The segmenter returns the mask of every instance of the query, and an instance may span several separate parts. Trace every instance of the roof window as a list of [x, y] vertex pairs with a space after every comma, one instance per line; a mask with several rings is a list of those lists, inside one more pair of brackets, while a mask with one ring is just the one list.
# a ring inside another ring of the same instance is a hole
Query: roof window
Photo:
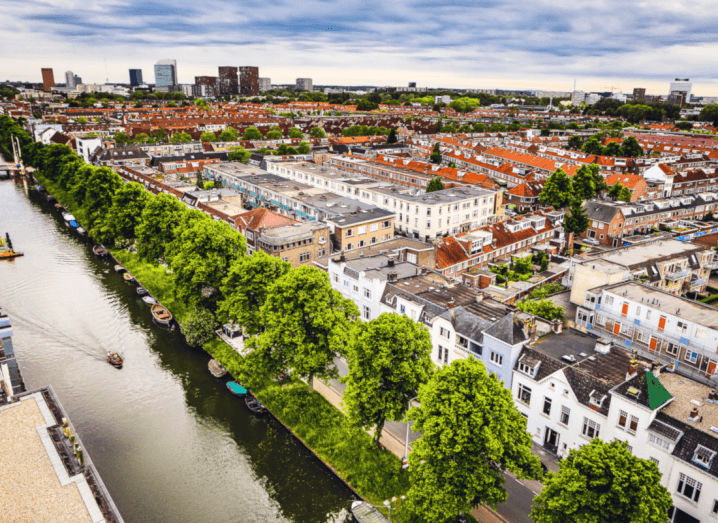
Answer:
[[693, 456], [692, 461], [702, 467], [709, 469], [716, 454], [716, 452], [709, 449], [699, 444], [696, 448], [696, 450]]

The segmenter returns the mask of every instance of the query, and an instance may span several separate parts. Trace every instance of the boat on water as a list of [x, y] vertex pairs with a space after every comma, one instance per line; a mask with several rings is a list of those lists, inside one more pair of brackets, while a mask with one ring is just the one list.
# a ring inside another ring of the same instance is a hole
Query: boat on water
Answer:
[[107, 357], [107, 361], [112, 365], [117, 368], [122, 368], [123, 364], [123, 359], [118, 353], [114, 352], [109, 352], [108, 350]]
[[108, 252], [103, 246], [99, 245], [95, 245], [92, 249], [94, 255], [98, 257], [103, 257], [107, 256]]
[[152, 307], [151, 311], [154, 319], [159, 323], [163, 325], [169, 325], [172, 320], [172, 315], [167, 308], [160, 304], [156, 302]]
[[37, 187], [37, 191], [41, 193], [46, 192], [46, 190], [42, 185], [38, 185]]
[[137, 294], [141, 296], [143, 296], [150, 293], [149, 292], [148, 290], [141, 286], [140, 286], [137, 289]]
[[152, 305], [157, 303], [157, 300], [154, 298], [150, 296], [145, 296], [141, 298], [144, 303]]
[[65, 212], [65, 207], [61, 204], [58, 202], [54, 204], [55, 211], [56, 210], [60, 211]]
[[76, 221], [75, 217], [70, 213], [66, 212], [65, 211], [62, 215], [64, 220], [67, 222], [74, 221]]
[[9, 233], [6, 233], [6, 239], [4, 240], [0, 236], [0, 259], [12, 259], [23, 255], [23, 253], [14, 251], [11, 240], [10, 241]]
[[245, 397], [245, 403], [248, 409], [253, 413], [259, 415], [265, 413], [266, 409], [257, 398], [252, 395], [248, 393]]
[[243, 397], [247, 395], [248, 391], [245, 387], [241, 386], [238, 382], [231, 381], [227, 383], [227, 387], [231, 393], [239, 397]]
[[116, 264], [114, 268], [115, 272], [121, 273], [120, 272], [126, 271], [126, 270], [123, 265], [117, 264]]
[[387, 518], [379, 512], [379, 510], [374, 506], [364, 501], [354, 501], [351, 506], [351, 511], [355, 518], [360, 523], [388, 523]]
[[67, 223], [69, 227], [73, 228], [77, 228], [80, 227], [79, 223], [75, 220], [69, 220]]
[[208, 363], [208, 368], [211, 374], [216, 378], [220, 378], [227, 374], [227, 371], [217, 360], [213, 359]]
[[85, 235], [87, 231], [82, 227], [81, 226], [77, 226], [79, 227], [75, 228], [76, 232], [77, 232], [81, 235]]
[[127, 282], [135, 282], [135, 279], [130, 273], [126, 272], [125, 273], [123, 276], [124, 280]]

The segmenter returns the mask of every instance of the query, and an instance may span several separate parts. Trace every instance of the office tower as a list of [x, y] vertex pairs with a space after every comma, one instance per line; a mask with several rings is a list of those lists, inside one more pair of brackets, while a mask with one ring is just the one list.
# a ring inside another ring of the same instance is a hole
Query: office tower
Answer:
[[298, 78], [296, 81], [296, 90], [305, 91], [312, 91], [313, 89], [313, 83], [311, 78]]
[[74, 88], [75, 84], [74, 75], [72, 71], [66, 71], [65, 76], [66, 82], [66, 86], [69, 88]]
[[645, 100], [646, 93], [646, 89], [644, 88], [634, 88], [633, 93], [633, 99], [636, 100]]
[[259, 76], [258, 67], [250, 66], [241, 66], [239, 69], [239, 94], [243, 96], [255, 96], [259, 94]]
[[177, 77], [177, 69], [176, 60], [164, 59], [159, 61], [154, 65], [155, 77], [155, 84], [156, 88], [166, 88], [163, 90], [171, 90], [174, 86], [178, 84]]
[[259, 91], [262, 92], [267, 91], [271, 89], [271, 79], [269, 78], [259, 78], [258, 85], [259, 83]]
[[409, 88], [415, 88], [417, 87], [417, 83], [415, 82], [409, 82], [408, 85]]
[[682, 79], [676, 78], [675, 81], [670, 83], [669, 90], [669, 94], [680, 92], [685, 93], [685, 101], [689, 102], [691, 97], [692, 83], [688, 78]]
[[219, 74], [219, 94], [222, 96], [233, 96], [239, 94], [239, 86], [238, 67], [228, 66], [221, 66], [218, 68]]
[[52, 68], [41, 68], [42, 77], [43, 85], [43, 91], [50, 91], [55, 86], [53, 70]]
[[130, 83], [131, 86], [137, 86], [143, 84], [143, 78], [141, 69], [129, 69]]
[[208, 76], [195, 76], [195, 96], [206, 97], [213, 97], [217, 96], [218, 92], [218, 87], [219, 81], [218, 77]]
[[82, 78], [76, 75], [74, 77], [74, 81], [75, 87], [83, 83]]

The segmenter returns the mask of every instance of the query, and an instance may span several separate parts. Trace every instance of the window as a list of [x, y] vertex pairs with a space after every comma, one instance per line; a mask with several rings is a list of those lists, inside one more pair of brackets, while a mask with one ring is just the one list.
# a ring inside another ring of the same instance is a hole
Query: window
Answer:
[[707, 338], [706, 337], [707, 331], [702, 329], [697, 328], [694, 333], [694, 337], [699, 340], [703, 340]]
[[583, 432], [582, 430], [583, 435], [589, 438], [589, 439], [593, 439], [599, 437], [600, 429], [600, 424], [598, 424], [592, 420], [588, 419], [589, 418], [584, 417]]
[[570, 417], [570, 410], [567, 406], [562, 406], [561, 414], [560, 419], [560, 423], [567, 425], [569, 421]]
[[363, 319], [366, 320], [370, 320], [371, 318], [371, 312], [370, 307], [366, 306], [363, 306]]
[[691, 478], [681, 473], [679, 476], [679, 480], [677, 490], [678, 493], [692, 501], [696, 502], [699, 500], [702, 484]]
[[353, 250], [354, 246], [353, 243], [348, 243], [346, 246], [346, 250], [348, 251]]
[[693, 458], [693, 462], [705, 468], [709, 469], [716, 454], [717, 453], [701, 445], [698, 445], [694, 454]]
[[620, 410], [619, 415], [618, 426], [624, 429], [626, 428], [627, 420], [628, 416], [627, 412]]
[[353, 288], [353, 292], [357, 293], [359, 292], [359, 288], [358, 285], [354, 285], [352, 286]]
[[550, 416], [552, 400], [549, 398], [545, 397], [544, 402], [543, 410], [543, 414]]
[[669, 449], [670, 446], [670, 442], [652, 434], [650, 434], [649, 437], [649, 441], [665, 449]]
[[636, 432], [639, 420], [636, 416], [631, 416], [629, 425], [628, 430], [629, 433], [635, 434]]
[[649, 343], [651, 337], [649, 333], [648, 332], [639, 330], [637, 336], [637, 340], [642, 343], [647, 344]]
[[445, 329], [444, 327], [440, 327], [440, 336], [447, 339], [451, 339], [450, 338], [451, 333], [449, 329]]
[[503, 359], [502, 355], [499, 354], [493, 351], [491, 351], [490, 358], [491, 362], [495, 363], [496, 365], [501, 366], [502, 364]]
[[518, 389], [518, 399], [530, 406], [531, 394], [531, 389], [520, 383]]
[[639, 305], [636, 309], [635, 315], [638, 316], [640, 316], [641, 308]]
[[339, 278], [338, 274], [334, 274], [333, 273], [332, 278], [335, 283], [337, 283], [339, 282]]
[[387, 220], [382, 222], [382, 229], [386, 229], [391, 227], [391, 221], [389, 220]]
[[360, 226], [358, 229], [358, 230], [357, 234], [362, 235], [362, 234], [366, 234], [367, 229], [366, 226]]
[[668, 343], [668, 345], [666, 348], [666, 353], [674, 356], [678, 354], [680, 347], [679, 345], [672, 343]]
[[686, 334], [687, 330], [688, 324], [684, 322], [678, 321], [677, 323], [677, 327], [681, 334]]
[[659, 460], [653, 457], [648, 458], [658, 466], [659, 464]]
[[348, 280], [344, 280], [344, 287], [349, 288], [350, 285]]
[[535, 367], [532, 367], [522, 362], [519, 362], [519, 371], [529, 376], [533, 377], [535, 373], [536, 369]]
[[712, 516], [713, 515], [718, 515], [718, 500], [714, 500], [713, 503], [711, 511]]
[[646, 320], [650, 320], [651, 315], [651, 311], [649, 310], [647, 310], [646, 315]]
[[601, 326], [605, 326], [606, 321], [605, 316], [601, 315], [602, 314], [597, 314], [596, 317], [596, 323]]
[[345, 237], [350, 237], [354, 236], [354, 229], [352, 228], [353, 229], [348, 229], [345, 234]]
[[370, 299], [371, 297], [371, 293], [370, 289], [364, 288], [364, 296], [365, 298]]
[[697, 361], [698, 353], [694, 351], [686, 351], [685, 358], [685, 360], [690, 362], [692, 363], [696, 363]]
[[612, 296], [607, 296], [606, 299], [606, 304], [609, 305], [613, 305], [614, 301], [614, 297]]

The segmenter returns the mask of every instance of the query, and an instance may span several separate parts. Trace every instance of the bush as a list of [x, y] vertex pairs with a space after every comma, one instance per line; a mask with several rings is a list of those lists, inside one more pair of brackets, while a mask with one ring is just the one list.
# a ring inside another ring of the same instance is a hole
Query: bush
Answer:
[[218, 323], [213, 313], [208, 309], [196, 307], [188, 315], [186, 320], [182, 325], [182, 331], [188, 344], [195, 347], [200, 347], [212, 339], [218, 326]]

